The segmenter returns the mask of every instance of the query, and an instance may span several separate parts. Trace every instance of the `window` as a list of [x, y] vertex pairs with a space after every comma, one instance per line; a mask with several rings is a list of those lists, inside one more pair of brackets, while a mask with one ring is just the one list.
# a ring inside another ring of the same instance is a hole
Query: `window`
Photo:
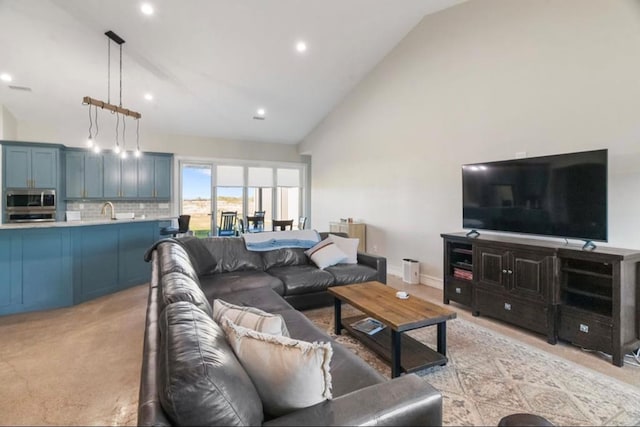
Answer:
[[276, 216], [280, 219], [293, 219], [296, 225], [301, 214], [301, 204], [300, 169], [292, 169], [278, 168], [276, 173], [277, 181], [277, 206]]
[[212, 166], [206, 164], [186, 163], [181, 166], [181, 197], [180, 201], [181, 205], [180, 213], [190, 215], [189, 229], [198, 237], [205, 237], [211, 234], [212, 191], [211, 172]]
[[238, 217], [242, 217], [244, 212], [243, 207], [244, 179], [244, 166], [235, 166], [219, 165], [216, 169], [216, 225], [220, 225], [221, 211], [230, 211], [237, 212]]
[[246, 216], [252, 216], [259, 211], [265, 211], [264, 230], [272, 230], [272, 219], [293, 219], [295, 225], [304, 211], [303, 164], [283, 167], [277, 165], [271, 166], [239, 161], [234, 164], [225, 162], [194, 160], [180, 160], [180, 214], [191, 215], [190, 229], [198, 236], [217, 235], [217, 229], [219, 225], [222, 211], [237, 212], [238, 218], [243, 218], [246, 228]]

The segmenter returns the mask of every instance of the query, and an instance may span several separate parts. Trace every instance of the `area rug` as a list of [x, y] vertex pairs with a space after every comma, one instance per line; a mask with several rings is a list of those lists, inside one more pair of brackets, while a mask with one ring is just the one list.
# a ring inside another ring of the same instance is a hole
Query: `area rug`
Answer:
[[[448, 426], [459, 425], [496, 425], [501, 418], [507, 415], [520, 412], [533, 413], [544, 417], [556, 425], [588, 426], [597, 425], [640, 425], [640, 389], [624, 383], [465, 320], [459, 318], [447, 322], [447, 355], [450, 362], [445, 366], [426, 369], [416, 373], [443, 394], [443, 423]], [[333, 331], [333, 308], [322, 308], [304, 312], [314, 323], [357, 354], [385, 376], [390, 377], [390, 367], [346, 332], [336, 337]], [[428, 327], [408, 333], [414, 338], [432, 347], [436, 348], [436, 327]], [[349, 306], [343, 306], [343, 317], [357, 313]]]

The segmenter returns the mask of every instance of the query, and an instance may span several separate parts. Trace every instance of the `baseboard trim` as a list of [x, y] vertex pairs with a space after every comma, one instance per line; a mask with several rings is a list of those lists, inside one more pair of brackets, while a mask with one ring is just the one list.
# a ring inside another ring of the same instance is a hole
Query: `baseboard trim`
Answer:
[[[438, 289], [443, 290], [443, 282], [441, 278], [436, 277], [424, 274], [420, 274], [420, 284], [432, 287]], [[387, 266], [387, 273], [391, 275], [399, 277], [402, 281], [402, 268], [393, 266]]]

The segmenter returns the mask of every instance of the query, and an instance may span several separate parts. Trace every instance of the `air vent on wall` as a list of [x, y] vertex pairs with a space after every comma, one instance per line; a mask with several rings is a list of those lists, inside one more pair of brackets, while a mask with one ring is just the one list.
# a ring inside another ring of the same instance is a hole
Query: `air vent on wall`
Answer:
[[265, 117], [255, 116], [253, 116], [253, 119], [256, 120], [265, 120]]
[[15, 90], [31, 92], [33, 90], [29, 87], [20, 86], [12, 85], [7, 86], [11, 89]]

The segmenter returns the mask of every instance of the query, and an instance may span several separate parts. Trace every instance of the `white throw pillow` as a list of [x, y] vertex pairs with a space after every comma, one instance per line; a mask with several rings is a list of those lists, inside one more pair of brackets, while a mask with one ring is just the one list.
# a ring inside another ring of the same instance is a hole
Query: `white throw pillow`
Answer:
[[275, 417], [317, 404], [332, 397], [331, 384], [330, 363], [333, 351], [330, 342], [321, 343], [317, 342], [311, 343], [280, 336], [261, 333], [235, 324], [227, 318], [223, 316], [222, 325], [230, 345], [254, 384], [263, 403], [263, 407], [268, 414]]
[[272, 314], [253, 307], [240, 306], [229, 303], [220, 299], [213, 300], [213, 318], [217, 323], [221, 324], [222, 317], [225, 316], [230, 320], [236, 324], [256, 331], [275, 335], [290, 336], [283, 318], [278, 314]]
[[346, 238], [338, 236], [333, 234], [328, 234], [327, 240], [333, 241], [340, 249], [342, 251], [347, 255], [347, 259], [342, 263], [353, 264], [357, 264], [357, 255], [359, 242], [359, 238]]
[[310, 258], [312, 262], [316, 264], [319, 269], [323, 269], [330, 266], [340, 263], [347, 259], [347, 255], [333, 242], [325, 239], [306, 251], [305, 254]]

